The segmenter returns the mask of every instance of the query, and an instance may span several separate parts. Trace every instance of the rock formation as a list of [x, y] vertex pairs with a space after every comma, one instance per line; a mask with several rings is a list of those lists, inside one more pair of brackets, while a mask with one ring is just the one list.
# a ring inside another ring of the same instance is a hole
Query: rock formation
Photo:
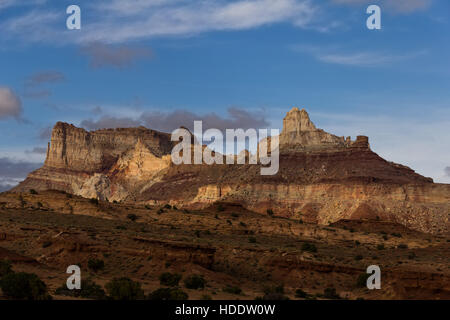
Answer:
[[441, 233], [449, 231], [450, 202], [450, 185], [434, 184], [432, 180], [416, 173], [410, 168], [384, 160], [371, 150], [367, 136], [358, 136], [354, 142], [349, 138], [335, 136], [317, 128], [311, 121], [306, 111], [293, 108], [284, 118], [282, 131], [280, 135], [280, 170], [276, 176], [260, 176], [260, 165], [174, 165], [170, 160], [170, 153], [174, 145], [169, 134], [150, 130], [142, 127], [126, 129], [105, 129], [91, 132], [60, 122], [55, 125], [44, 166], [29, 175], [29, 177], [12, 191], [19, 191], [56, 189], [90, 198], [148, 204], [160, 204], [171, 203], [181, 207], [204, 207], [218, 201], [239, 203], [250, 209], [265, 214], [269, 208], [277, 215], [299, 219], [309, 222], [328, 224], [344, 219], [379, 219], [397, 222], [410, 228], [426, 232]]

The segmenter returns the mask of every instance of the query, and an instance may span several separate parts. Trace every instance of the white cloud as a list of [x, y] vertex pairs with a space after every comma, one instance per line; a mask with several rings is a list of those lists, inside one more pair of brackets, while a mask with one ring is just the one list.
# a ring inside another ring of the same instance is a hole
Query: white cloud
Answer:
[[314, 46], [295, 45], [291, 47], [295, 51], [309, 54], [319, 61], [327, 63], [351, 66], [368, 67], [373, 67], [387, 65], [415, 58], [422, 55], [426, 54], [427, 50], [422, 50], [405, 54], [397, 54], [377, 51], [377, 52], [366, 51], [356, 52], [345, 52], [342, 50], [334, 48], [325, 48]]
[[408, 14], [419, 10], [423, 10], [427, 8], [432, 4], [432, 0], [332, 0], [332, 2], [337, 4], [352, 5], [362, 5], [377, 4], [384, 8], [388, 9], [391, 12], [397, 13]]
[[10, 88], [4, 87], [0, 87], [0, 120], [10, 117], [16, 118], [16, 120], [19, 120], [22, 114], [22, 104], [20, 99]]
[[95, 20], [83, 20], [83, 25], [81, 31], [73, 32], [62, 29], [60, 24], [63, 17], [60, 13], [52, 11], [34, 10], [23, 15], [9, 19], [0, 25], [1, 29], [8, 31], [11, 37], [17, 36], [26, 41], [69, 42], [87, 43], [96, 42], [116, 43], [162, 36], [184, 36], [213, 31], [240, 30], [255, 28], [270, 24], [287, 22], [300, 27], [306, 26], [313, 18], [315, 10], [310, 0], [235, 0], [231, 1], [219, 0], [206, 1], [202, 0], [158, 0], [150, 1], [136, 0], [108, 1], [104, 0], [92, 3], [87, 7], [90, 13], [87, 17], [95, 17]]

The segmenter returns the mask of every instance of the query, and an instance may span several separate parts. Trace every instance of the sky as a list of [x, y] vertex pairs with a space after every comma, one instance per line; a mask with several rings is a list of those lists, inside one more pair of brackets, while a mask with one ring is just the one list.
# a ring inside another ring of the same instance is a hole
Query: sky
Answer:
[[[388, 160], [406, 165], [437, 182], [450, 184], [450, 1], [444, 0], [112, 0], [83, 1], [0, 0], [0, 191], [10, 188], [43, 163], [52, 127], [57, 121], [64, 121], [91, 130], [109, 127], [145, 126], [154, 129], [169, 132], [181, 125], [188, 126], [195, 120], [203, 120], [210, 128], [281, 128], [284, 115], [294, 106], [306, 109], [316, 126], [339, 136], [369, 135], [372, 150]], [[366, 7], [376, 3], [381, 9], [381, 30], [368, 30]], [[66, 8], [74, 3], [81, 8], [81, 30], [68, 30]]]

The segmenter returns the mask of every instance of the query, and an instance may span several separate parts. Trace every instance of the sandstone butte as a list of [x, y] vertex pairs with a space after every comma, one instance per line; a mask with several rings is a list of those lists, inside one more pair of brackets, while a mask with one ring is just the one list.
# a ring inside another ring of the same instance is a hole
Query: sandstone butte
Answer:
[[276, 215], [326, 225], [344, 219], [389, 221], [401, 224], [411, 229], [429, 233], [449, 233], [450, 185], [433, 183], [432, 179], [421, 176], [408, 167], [384, 160], [370, 149], [368, 137], [358, 136], [354, 142], [349, 138], [339, 137], [317, 128], [311, 121], [306, 111], [293, 108], [284, 118], [282, 131], [280, 135], [280, 168], [278, 174], [271, 176], [260, 176], [260, 165], [173, 165], [169, 155], [174, 145], [169, 134], [148, 129], [143, 127], [122, 129], [104, 129], [90, 132], [66, 123], [58, 122], [54, 127], [43, 167], [31, 173], [13, 192], [27, 192], [31, 189], [39, 190], [58, 190], [88, 198], [142, 204], [169, 204], [187, 208], [202, 208], [210, 206], [215, 202], [236, 203], [256, 212], [266, 214], [269, 208]]

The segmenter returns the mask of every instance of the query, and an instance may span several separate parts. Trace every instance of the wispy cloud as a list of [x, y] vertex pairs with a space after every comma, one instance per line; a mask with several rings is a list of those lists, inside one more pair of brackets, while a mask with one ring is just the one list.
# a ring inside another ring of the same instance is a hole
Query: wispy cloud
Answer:
[[21, 99], [13, 92], [13, 90], [7, 87], [0, 87], [0, 120], [11, 117], [17, 120], [21, 120], [23, 111]]
[[423, 10], [427, 8], [432, 4], [432, 0], [332, 0], [332, 2], [337, 4], [352, 5], [362, 5], [377, 4], [385, 8], [391, 12], [404, 14], [408, 14], [416, 11]]
[[109, 66], [121, 68], [130, 66], [135, 61], [139, 59], [148, 58], [152, 56], [152, 51], [147, 48], [137, 47], [122, 45], [108, 45], [100, 43], [92, 43], [85, 46], [81, 49], [81, 53], [89, 58], [91, 67], [98, 68]]
[[[202, 0], [157, 0], [153, 1], [133, 0], [110, 1], [100, 0], [87, 5], [90, 13], [85, 19], [81, 30], [76, 32], [64, 31], [61, 25], [65, 16], [58, 12], [40, 7], [22, 15], [11, 18], [3, 22], [0, 26], [11, 37], [19, 38], [28, 41], [44, 41], [54, 43], [74, 42], [84, 44], [96, 42], [111, 43], [121, 43], [133, 40], [139, 40], [164, 36], [184, 36], [213, 31], [242, 30], [255, 28], [271, 24], [287, 22], [299, 27], [306, 27], [315, 15], [315, 8], [310, 0], [235, 0], [231, 1], [215, 0], [206, 1]], [[95, 20], [88, 19], [95, 16]]]
[[24, 96], [28, 98], [40, 98], [47, 97], [52, 95], [52, 91], [45, 86], [52, 84], [63, 82], [66, 80], [65, 76], [63, 73], [56, 71], [43, 71], [41, 72], [35, 73], [31, 75], [26, 79], [25, 83], [25, 87]]
[[181, 109], [170, 112], [152, 111], [143, 112], [137, 117], [121, 117], [105, 115], [95, 120], [90, 119], [81, 121], [80, 126], [90, 130], [106, 128], [131, 127], [136, 127], [142, 125], [155, 130], [170, 132], [182, 126], [192, 130], [194, 121], [199, 120], [203, 121], [203, 125], [204, 129], [215, 128], [222, 130], [229, 128], [241, 128], [245, 129], [252, 128], [266, 128], [270, 125], [263, 112], [252, 112], [236, 107], [230, 107], [227, 111], [227, 116], [221, 116], [213, 112], [205, 114], [199, 114], [186, 110]]
[[426, 54], [427, 50], [422, 50], [405, 54], [397, 54], [385, 52], [372, 52], [368, 51], [354, 52], [345, 52], [341, 49], [313, 46], [295, 45], [291, 48], [296, 52], [306, 53], [312, 56], [319, 61], [326, 63], [343, 65], [361, 67], [374, 67], [387, 65], [415, 58], [422, 55]]

